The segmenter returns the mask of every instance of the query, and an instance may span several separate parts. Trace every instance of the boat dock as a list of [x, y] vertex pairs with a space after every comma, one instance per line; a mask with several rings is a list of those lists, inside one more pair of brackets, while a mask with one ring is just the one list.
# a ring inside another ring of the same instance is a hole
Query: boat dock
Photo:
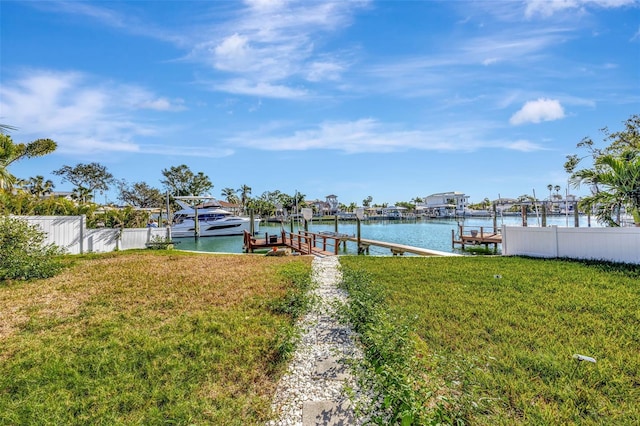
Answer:
[[314, 233], [303, 231], [299, 233], [293, 233], [282, 230], [279, 236], [266, 234], [264, 238], [255, 237], [245, 230], [244, 241], [244, 251], [251, 254], [256, 250], [270, 248], [276, 251], [280, 248], [288, 248], [300, 254], [317, 256], [322, 257], [338, 255], [341, 243], [346, 251], [346, 242], [352, 242], [359, 243], [358, 253], [368, 254], [370, 246], [388, 248], [394, 256], [409, 253], [421, 256], [461, 256], [457, 254], [386, 242], [359, 238], [355, 236], [330, 232]]
[[471, 227], [465, 227], [459, 224], [458, 237], [456, 238], [455, 230], [452, 230], [452, 247], [455, 248], [456, 244], [460, 245], [464, 250], [465, 245], [484, 245], [488, 248], [490, 244], [494, 245], [494, 249], [497, 249], [497, 245], [502, 243], [502, 236], [497, 227], [493, 227], [490, 231], [483, 227], [472, 227], [475, 229], [465, 229]]
[[244, 241], [243, 250], [247, 253], [252, 253], [256, 250], [271, 248], [275, 253], [280, 248], [288, 248], [299, 254], [306, 255], [313, 255], [319, 257], [333, 256], [338, 254], [341, 237], [332, 235], [317, 234], [309, 232], [303, 231], [299, 233], [293, 233], [282, 230], [279, 235], [265, 233], [263, 238], [259, 238], [251, 235], [248, 231], [244, 231]]

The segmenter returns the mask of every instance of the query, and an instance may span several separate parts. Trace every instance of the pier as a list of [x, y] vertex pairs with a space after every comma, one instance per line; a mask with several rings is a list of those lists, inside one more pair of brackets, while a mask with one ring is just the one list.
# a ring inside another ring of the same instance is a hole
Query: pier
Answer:
[[346, 251], [346, 242], [352, 242], [359, 244], [358, 253], [368, 254], [370, 246], [388, 248], [393, 256], [401, 256], [407, 253], [423, 256], [461, 256], [457, 254], [393, 243], [359, 238], [355, 236], [333, 232], [315, 233], [304, 231], [294, 233], [283, 230], [278, 234], [265, 234], [263, 239], [244, 231], [244, 252], [253, 254], [254, 250], [288, 248], [300, 254], [322, 257], [338, 255], [341, 243]]
[[456, 240], [455, 230], [452, 230], [452, 246], [454, 249], [456, 244], [460, 245], [464, 249], [465, 245], [485, 245], [486, 249], [491, 244], [497, 251], [497, 245], [502, 243], [502, 236], [497, 227], [492, 227], [491, 232], [484, 227], [472, 227], [475, 229], [467, 229], [469, 228], [459, 224], [458, 237]]
[[279, 248], [288, 248], [299, 254], [306, 255], [313, 255], [317, 257], [324, 257], [337, 255], [339, 250], [339, 245], [343, 237], [327, 234], [318, 234], [305, 231], [297, 233], [289, 232], [282, 230], [279, 234], [265, 234], [265, 238], [258, 238], [245, 231], [244, 234], [244, 246], [243, 248], [246, 253], [253, 253], [257, 250], [268, 248], [275, 249], [276, 252]]
[[[410, 253], [422, 256], [459, 256], [458, 254], [439, 251], [427, 249], [411, 246], [374, 240], [360, 238], [359, 241], [360, 245], [359, 250], [360, 253], [369, 253], [369, 247], [374, 246], [388, 248], [394, 256], [399, 255], [404, 255], [404, 253]], [[349, 236], [347, 237], [343, 237], [344, 240], [358, 243], [358, 237]]]

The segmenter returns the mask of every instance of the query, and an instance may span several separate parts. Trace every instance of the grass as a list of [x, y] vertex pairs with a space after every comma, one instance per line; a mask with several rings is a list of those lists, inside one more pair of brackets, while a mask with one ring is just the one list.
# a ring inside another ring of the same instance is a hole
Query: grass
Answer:
[[306, 310], [305, 293], [310, 281], [310, 259], [306, 257], [273, 257], [226, 255], [196, 255], [177, 252], [129, 251], [117, 253], [67, 258], [67, 269], [56, 277], [37, 281], [0, 283], [0, 424], [78, 425], [83, 424], [264, 424], [270, 417], [270, 401], [286, 360], [292, 349], [289, 339], [293, 332], [294, 319]]
[[[384, 394], [383, 404], [387, 417], [378, 419], [381, 424], [390, 420], [405, 424], [429, 424], [439, 422], [450, 424], [498, 425], [530, 424], [640, 425], [640, 267], [586, 262], [494, 257], [439, 258], [341, 257], [345, 286], [349, 289], [352, 300], [350, 318], [361, 333], [375, 381]], [[595, 357], [597, 363], [579, 362], [572, 358], [575, 353]]]

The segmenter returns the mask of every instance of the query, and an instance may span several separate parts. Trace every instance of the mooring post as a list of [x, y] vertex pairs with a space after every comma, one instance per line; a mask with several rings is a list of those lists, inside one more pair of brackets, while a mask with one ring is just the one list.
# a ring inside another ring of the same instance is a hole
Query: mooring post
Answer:
[[497, 234], [497, 209], [495, 201], [492, 205], [493, 215], [493, 230], [494, 234]]
[[361, 222], [359, 218], [357, 218], [357, 240], [358, 254], [362, 254], [363, 252], [361, 245]]
[[197, 239], [199, 236], [199, 225], [198, 212], [198, 208], [196, 204], [195, 209], [195, 220], [194, 233], [194, 237]]
[[361, 221], [364, 217], [364, 210], [365, 209], [361, 208], [356, 209], [357, 232], [357, 251], [358, 255], [363, 253], [363, 249], [361, 245]]

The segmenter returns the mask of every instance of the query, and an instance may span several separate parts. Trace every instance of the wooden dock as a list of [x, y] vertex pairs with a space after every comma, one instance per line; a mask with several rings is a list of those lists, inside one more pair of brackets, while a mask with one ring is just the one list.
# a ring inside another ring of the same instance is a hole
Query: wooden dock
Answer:
[[[374, 246], [388, 248], [394, 256], [399, 255], [404, 255], [404, 253], [410, 253], [422, 256], [460, 256], [459, 254], [451, 253], [405, 245], [361, 238], [360, 241], [359, 253], [369, 253], [369, 247]], [[344, 240], [358, 243], [357, 237], [349, 236], [347, 237], [343, 237]]]
[[273, 235], [265, 234], [265, 238], [260, 238], [245, 231], [244, 242], [244, 251], [251, 254], [256, 250], [268, 248], [276, 249], [283, 248], [288, 248], [300, 254], [317, 256], [322, 257], [338, 255], [340, 245], [349, 242], [361, 243], [357, 253], [368, 254], [370, 246], [389, 248], [393, 256], [410, 253], [422, 256], [461, 256], [457, 254], [392, 243], [366, 239], [359, 239], [355, 236], [335, 233], [314, 233], [303, 231], [299, 233], [293, 233], [282, 230], [279, 235]]
[[[464, 249], [465, 245], [484, 245], [488, 248], [489, 245], [493, 245], [497, 250], [497, 245], [502, 243], [502, 234], [495, 228], [488, 230], [483, 227], [465, 227], [459, 225], [458, 236], [456, 239], [455, 231], [452, 229], [452, 247], [455, 247], [456, 244], [460, 245]], [[466, 228], [475, 228], [473, 229], [464, 229]]]
[[265, 238], [258, 238], [245, 231], [244, 236], [244, 251], [248, 253], [253, 253], [256, 249], [273, 248], [271, 249], [288, 248], [299, 254], [306, 255], [313, 255], [319, 257], [333, 256], [338, 254], [341, 237], [328, 234], [319, 234], [303, 231], [297, 233], [293, 233], [282, 230], [280, 235], [273, 235], [265, 234]]

